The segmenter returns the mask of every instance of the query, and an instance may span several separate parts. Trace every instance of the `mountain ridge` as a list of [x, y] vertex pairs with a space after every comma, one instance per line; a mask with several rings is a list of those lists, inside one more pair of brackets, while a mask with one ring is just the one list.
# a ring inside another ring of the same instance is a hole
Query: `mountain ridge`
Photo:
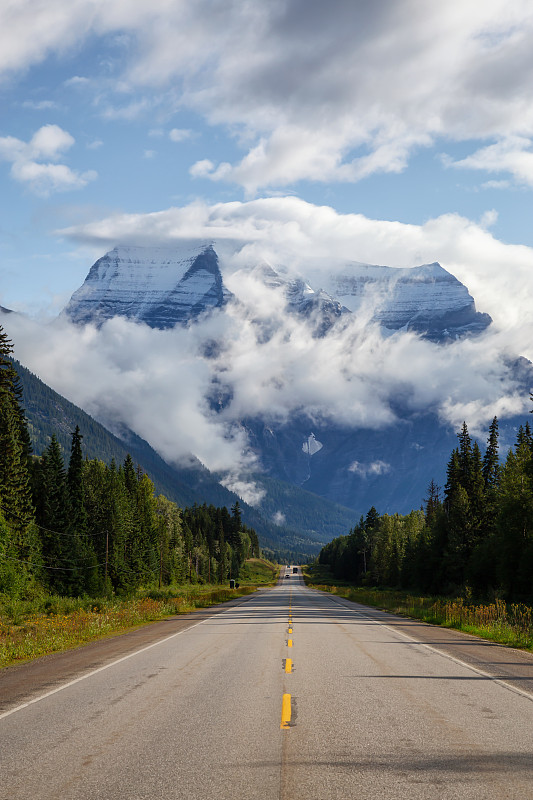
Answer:
[[[344, 265], [344, 273], [334, 274], [321, 288], [314, 288], [307, 279], [296, 272], [283, 277], [275, 265], [261, 259], [249, 262], [238, 271], [261, 282], [267, 289], [282, 289], [287, 312], [314, 318], [314, 336], [324, 336], [341, 316], [361, 312], [368, 306], [374, 306], [370, 319], [388, 330], [411, 330], [433, 341], [443, 342], [484, 331], [491, 323], [490, 315], [476, 311], [474, 300], [464, 285], [437, 262], [410, 268], [398, 268], [349, 262]], [[172, 247], [117, 246], [95, 262], [82, 285], [72, 296], [63, 313], [78, 324], [92, 323], [98, 325], [115, 316], [123, 316], [163, 330], [178, 324], [185, 325], [196, 320], [204, 313], [223, 306], [236, 297], [225, 285], [215, 241], [188, 240]], [[226, 252], [222, 260], [229, 260]]]

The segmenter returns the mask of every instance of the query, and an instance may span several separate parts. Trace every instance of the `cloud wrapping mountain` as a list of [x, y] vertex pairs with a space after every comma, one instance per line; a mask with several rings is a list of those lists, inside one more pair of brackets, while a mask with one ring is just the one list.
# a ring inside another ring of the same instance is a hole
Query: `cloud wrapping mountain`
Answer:
[[[8, 331], [17, 344], [17, 357], [55, 389], [112, 427], [123, 422], [152, 444], [169, 461], [187, 460], [192, 452], [211, 470], [221, 473], [223, 482], [249, 502], [260, 502], [262, 491], [249, 476], [263, 467], [259, 450], [257, 420], [278, 431], [298, 417], [296, 451], [309, 459], [326, 458], [325, 448], [321, 448], [325, 429], [379, 431], [401, 426], [403, 417], [432, 412], [441, 424], [457, 429], [465, 418], [473, 431], [483, 433], [494, 414], [503, 419], [524, 413], [528, 403], [523, 381], [507, 348], [505, 335], [481, 315], [480, 334], [449, 340], [447, 345], [421, 337], [416, 331], [386, 329], [376, 316], [375, 308], [383, 308], [383, 284], [374, 291], [372, 282], [365, 281], [364, 302], [357, 298], [357, 312], [327, 316], [335, 299], [314, 289], [285, 264], [270, 264], [263, 257], [257, 265], [257, 242], [250, 246], [228, 239], [221, 241], [220, 278], [208, 269], [202, 271], [213, 283], [227, 283], [224, 305], [209, 304], [191, 314], [187, 324], [153, 326], [146, 271], [143, 282], [129, 282], [129, 299], [147, 312], [145, 320], [130, 306], [134, 319], [125, 316], [119, 253], [125, 254], [126, 271], [139, 264], [140, 248], [119, 249], [97, 263], [89, 275], [88, 288], [99, 275], [103, 296], [112, 285], [107, 270], [116, 275], [118, 317], [110, 304], [102, 323], [100, 300], [95, 300], [92, 324], [72, 324], [65, 315], [47, 328], [17, 315], [10, 315]], [[148, 250], [143, 266], [161, 271], [151, 284], [172, 290], [171, 270], [179, 263], [178, 285], [201, 254], [212, 249], [204, 240], [193, 249], [186, 242], [187, 264], [179, 251]], [[373, 457], [350, 457], [345, 470], [361, 478], [386, 475], [391, 467], [386, 456]], [[322, 275], [330, 285], [351, 266], [323, 258]], [[69, 312], [73, 313], [77, 296], [82, 323], [90, 319], [83, 288], [73, 299]], [[430, 269], [439, 298], [441, 268]], [[296, 251], [294, 262], [298, 272], [306, 259]], [[455, 302], [457, 281], [451, 280], [450, 302]], [[470, 305], [471, 319], [477, 319], [471, 298], [462, 286]], [[319, 274], [319, 256], [311, 262], [315, 275]], [[195, 297], [189, 294], [190, 309], [195, 308]], [[353, 271], [360, 275], [362, 266], [352, 264]], [[192, 270], [195, 281], [203, 273]]]

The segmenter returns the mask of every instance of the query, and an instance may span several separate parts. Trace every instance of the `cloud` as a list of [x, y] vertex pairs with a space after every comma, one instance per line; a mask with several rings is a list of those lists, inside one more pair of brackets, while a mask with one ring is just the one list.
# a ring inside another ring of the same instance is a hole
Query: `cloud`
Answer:
[[[115, 48], [114, 74], [93, 78], [105, 86], [109, 103], [102, 106], [107, 117], [132, 119], [152, 111], [155, 98], [172, 112], [184, 107], [202, 115], [210, 125], [225, 126], [245, 152], [239, 160], [208, 165], [205, 157], [193, 174], [217, 181], [231, 181], [243, 186], [251, 195], [261, 187], [281, 187], [306, 179], [322, 181], [357, 181], [377, 172], [402, 172], [415, 149], [431, 146], [437, 139], [474, 143], [475, 152], [462, 161], [471, 166], [480, 161], [511, 172], [529, 185], [530, 168], [527, 150], [519, 148], [513, 153], [498, 143], [533, 137], [533, 107], [529, 99], [533, 74], [533, 8], [524, 1], [492, 0], [470, 5], [458, 0], [432, 4], [419, 0], [367, 2], [363, 0], [333, 0], [328, 6], [316, 0], [281, 0], [275, 3], [248, 3], [232, 0], [219, 7], [210, 0], [199, 0], [192, 4], [155, 0], [147, 5], [128, 0], [110, 4], [104, 0], [79, 0], [74, 4], [51, 0], [44, 5], [22, 0], [0, 10], [0, 75], [26, 70], [55, 53], [66, 55], [92, 37], [107, 43], [124, 42], [125, 47]], [[119, 94], [135, 92], [136, 99], [124, 107], [111, 101], [111, 93]], [[489, 142], [490, 153], [479, 148], [479, 142]], [[75, 75], [70, 84], [87, 80]]]
[[[0, 138], [0, 158], [11, 163], [11, 175], [13, 179], [28, 186], [34, 193], [45, 197], [54, 192], [82, 188], [97, 177], [97, 173], [91, 170], [80, 173], [63, 164], [54, 163], [76, 142], [72, 136], [58, 126], [49, 124], [41, 127], [27, 143], [12, 136]], [[47, 159], [49, 163], [41, 163]]]
[[59, 104], [54, 101], [49, 100], [35, 101], [28, 100], [23, 102], [22, 106], [31, 110], [35, 110], [39, 111], [44, 110], [56, 110], [60, 107]]
[[[517, 183], [533, 187], [533, 154], [532, 149], [533, 143], [532, 139], [521, 137], [509, 137], [496, 143], [480, 149], [471, 155], [458, 161], [446, 160], [445, 164], [450, 167], [477, 170], [482, 170], [488, 172], [509, 172]], [[502, 181], [493, 181], [483, 185], [492, 188], [502, 188], [507, 184]]]
[[483, 183], [481, 188], [486, 189], [508, 189], [511, 185], [510, 181], [506, 180], [491, 180]]
[[[414, 413], [432, 407], [442, 420], [458, 429], [465, 418], [472, 432], [485, 431], [492, 418], [526, 413], [530, 401], [513, 364], [520, 352], [531, 358], [532, 304], [526, 290], [502, 292], [501, 303], [514, 299], [516, 318], [506, 327], [501, 319], [484, 334], [442, 347], [402, 331], [390, 336], [358, 314], [343, 318], [320, 340], [312, 337], [306, 320], [288, 312], [279, 290], [265, 288], [258, 278], [242, 269], [248, 264], [270, 262], [282, 269], [311, 268], [315, 276], [346, 267], [345, 257], [378, 248], [397, 260], [414, 258], [413, 253], [447, 242], [466, 270], [476, 268], [488, 279], [493, 268], [484, 256], [492, 251], [495, 262], [503, 258], [516, 279], [533, 265], [533, 252], [527, 248], [515, 248], [498, 243], [486, 230], [457, 216], [434, 219], [421, 228], [378, 222], [311, 206], [293, 198], [174, 209], [169, 217], [136, 216], [136, 230], [151, 236], [159, 229], [160, 242], [195, 227], [208, 242], [213, 228], [227, 236], [217, 242], [227, 285], [236, 294], [236, 301], [187, 328], [159, 331], [122, 318], [111, 319], [100, 328], [71, 326], [64, 318], [47, 327], [13, 314], [5, 328], [15, 343], [17, 358], [56, 390], [111, 427], [123, 422], [152, 444], [169, 461], [179, 461], [194, 453], [208, 468], [220, 474], [223, 482], [250, 502], [259, 502], [261, 494], [248, 476], [259, 468], [241, 421], [258, 415], [279, 424], [304, 411], [310, 417], [310, 432], [318, 422], [377, 430], [397, 422], [397, 404]], [[387, 462], [356, 462], [351, 470], [367, 478], [386, 472]], [[132, 220], [107, 220], [93, 236], [128, 230]], [[219, 413], [214, 412], [211, 397], [222, 390], [228, 401]], [[211, 342], [221, 344], [215, 354]]]
[[371, 219], [361, 214], [341, 214], [326, 206], [317, 206], [294, 197], [273, 197], [244, 202], [219, 203], [212, 205], [196, 202], [186, 206], [148, 214], [121, 214], [86, 224], [73, 226], [58, 232], [81, 243], [108, 249], [118, 244], [170, 244], [192, 238], [213, 240], [230, 254], [224, 263], [226, 278], [232, 288], [230, 275], [248, 262], [268, 261], [275, 265], [288, 264], [320, 289], [324, 271], [342, 270], [347, 262], [379, 263], [397, 267], [408, 267], [437, 261], [466, 285], [475, 299], [478, 310], [489, 313], [496, 327], [516, 339], [515, 350], [533, 359], [529, 330], [533, 330], [533, 288], [531, 284], [533, 265], [533, 249], [526, 246], [504, 244], [487, 229], [495, 220], [491, 210], [478, 223], [456, 214], [445, 214], [420, 225]]
[[365, 464], [355, 461], [348, 468], [350, 472], [354, 472], [363, 478], [385, 475], [391, 471], [391, 465], [381, 460], [377, 460], [377, 461]]
[[176, 143], [180, 143], [189, 139], [194, 135], [193, 131], [189, 129], [184, 129], [172, 128], [169, 133], [169, 137], [172, 141]]

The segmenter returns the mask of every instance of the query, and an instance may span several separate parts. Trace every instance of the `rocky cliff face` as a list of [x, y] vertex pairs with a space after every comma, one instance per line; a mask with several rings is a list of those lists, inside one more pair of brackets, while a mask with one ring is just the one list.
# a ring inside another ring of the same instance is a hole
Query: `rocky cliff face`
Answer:
[[144, 322], [154, 328], [164, 329], [195, 319], [206, 310], [223, 306], [230, 296], [228, 290], [224, 287], [216, 253], [211, 244], [203, 242], [170, 250], [165, 248], [117, 247], [98, 260], [92, 267], [82, 287], [74, 293], [64, 312], [76, 323], [94, 323], [98, 325], [115, 316], [122, 316]]

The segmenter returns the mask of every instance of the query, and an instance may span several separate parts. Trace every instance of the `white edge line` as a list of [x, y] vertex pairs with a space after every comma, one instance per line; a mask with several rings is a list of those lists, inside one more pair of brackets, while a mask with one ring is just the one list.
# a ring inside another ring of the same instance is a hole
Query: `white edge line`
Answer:
[[[513, 692], [522, 696], [533, 702], [533, 695], [527, 692], [468, 663], [419, 640], [401, 631], [397, 630], [369, 615], [341, 602], [339, 598], [329, 595], [334, 600], [349, 610], [377, 623], [393, 633], [403, 637], [406, 639], [464, 667], [484, 677], [488, 678], [492, 681]], [[379, 615], [380, 609], [374, 609]], [[423, 621], [414, 620], [423, 624]], [[393, 613], [391, 612], [380, 612], [383, 613]], [[403, 618], [397, 617], [400, 621]], [[410, 620], [411, 618], [405, 618]]]
[[[118, 659], [80, 676], [41, 695], [0, 714], [0, 720], [5, 718], [45, 699], [86, 679], [91, 677], [133, 657], [171, 640], [182, 634], [187, 632], [198, 626], [203, 624], [212, 619], [212, 615], [206, 619], [202, 620], [171, 635], [155, 642]], [[222, 615], [233, 609], [233, 606], [221, 612]], [[248, 602], [248, 597], [242, 602]]]

